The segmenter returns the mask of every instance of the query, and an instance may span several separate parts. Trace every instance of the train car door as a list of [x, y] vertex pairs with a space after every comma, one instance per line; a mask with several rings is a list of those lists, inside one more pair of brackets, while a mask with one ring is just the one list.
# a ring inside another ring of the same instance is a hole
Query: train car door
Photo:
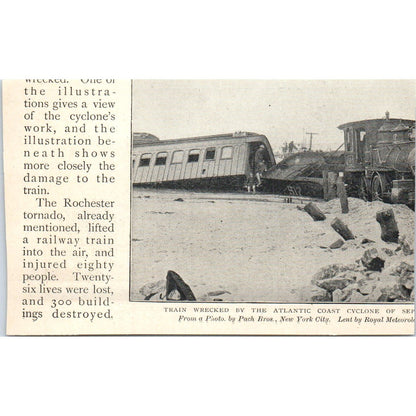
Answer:
[[204, 152], [201, 170], [201, 174], [202, 178], [209, 178], [214, 176], [216, 159], [217, 157], [217, 151], [215, 147], [207, 147]]
[[193, 149], [188, 152], [188, 155], [186, 163], [184, 175], [183, 179], [192, 179], [197, 177], [198, 168], [200, 160], [201, 155], [201, 151], [198, 149]]
[[168, 154], [166, 151], [161, 151], [156, 154], [155, 162], [151, 177], [151, 182], [162, 182], [164, 179]]
[[220, 157], [218, 163], [218, 171], [217, 176], [221, 177], [222, 176], [227, 176], [231, 174], [232, 161], [234, 153], [234, 149], [233, 146], [227, 145], [229, 146], [223, 146], [221, 149]]
[[150, 166], [151, 164], [152, 154], [150, 153], [144, 153], [140, 156], [139, 160], [136, 173], [136, 183], [145, 183], [149, 182], [149, 178], [151, 175], [151, 170]]
[[170, 163], [168, 166], [168, 171], [166, 176], [165, 177], [167, 181], [172, 181], [182, 179], [182, 174], [181, 176], [183, 166], [184, 158], [184, 151], [182, 150], [177, 150], [173, 151]]
[[[256, 163], [260, 162], [263, 166], [262, 170], [266, 170], [270, 168], [272, 164], [271, 158], [268, 151], [263, 142], [251, 142], [249, 145], [249, 157], [248, 162], [249, 168], [253, 173], [256, 169]], [[263, 145], [263, 149], [260, 150], [261, 145]], [[256, 159], [260, 159], [257, 162]]]

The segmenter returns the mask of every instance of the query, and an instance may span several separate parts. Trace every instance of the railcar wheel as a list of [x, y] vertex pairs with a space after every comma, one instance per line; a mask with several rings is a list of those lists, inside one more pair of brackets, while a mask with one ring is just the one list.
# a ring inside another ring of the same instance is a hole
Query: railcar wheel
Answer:
[[381, 175], [380, 174], [376, 174], [373, 179], [372, 182], [371, 192], [372, 200], [375, 201], [383, 201], [383, 197], [386, 190], [386, 186], [385, 181]]
[[358, 189], [358, 197], [363, 200], [366, 201], [370, 200], [369, 199], [369, 194], [368, 194], [366, 182], [365, 177], [361, 176], [359, 180]]

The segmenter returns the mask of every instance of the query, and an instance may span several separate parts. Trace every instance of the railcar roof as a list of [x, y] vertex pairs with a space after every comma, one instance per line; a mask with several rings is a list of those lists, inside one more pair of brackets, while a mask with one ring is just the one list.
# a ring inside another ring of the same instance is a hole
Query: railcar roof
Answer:
[[346, 128], [351, 127], [357, 127], [364, 126], [367, 124], [376, 122], [381, 123], [387, 122], [394, 123], [403, 123], [408, 124], [412, 127], [415, 123], [415, 120], [405, 119], [392, 118], [386, 119], [387, 118], [384, 118], [380, 119], [370, 119], [345, 123], [338, 126], [338, 129], [343, 130]]
[[233, 133], [213, 135], [207, 136], [202, 136], [187, 138], [183, 138], [168, 140], [163, 140], [145, 143], [141, 143], [133, 146], [136, 147], [140, 147], [157, 146], [163, 144], [175, 144], [191, 142], [200, 142], [214, 140], [231, 140], [248, 138], [261, 137], [266, 137], [263, 135], [251, 132], [243, 132], [245, 133], [237, 134]]

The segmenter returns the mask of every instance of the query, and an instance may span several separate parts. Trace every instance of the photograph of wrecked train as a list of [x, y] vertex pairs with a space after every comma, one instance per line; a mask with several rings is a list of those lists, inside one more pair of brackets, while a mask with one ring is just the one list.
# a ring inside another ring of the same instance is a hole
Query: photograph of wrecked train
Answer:
[[415, 206], [415, 121], [390, 118], [388, 111], [385, 118], [359, 121], [342, 124], [338, 128], [344, 132], [345, 162], [345, 181], [348, 186], [348, 193], [353, 196], [357, 196], [365, 200], [382, 200], [386, 202], [401, 203]]
[[339, 129], [344, 132], [344, 149], [330, 152], [312, 151], [297, 152], [286, 155], [282, 161], [276, 163], [270, 143], [264, 135], [244, 132], [161, 141], [155, 136], [144, 133], [135, 133], [133, 139], [133, 185], [145, 187], [161, 187], [200, 190], [209, 189], [241, 191], [246, 189], [250, 182], [255, 183], [258, 191], [269, 193], [316, 197], [330, 199], [328, 188], [336, 179], [340, 172], [344, 172], [348, 195], [367, 200], [382, 200], [386, 202], [401, 203], [414, 206], [415, 194], [414, 190], [415, 160], [415, 120], [392, 119], [387, 112], [385, 118], [351, 122], [340, 125]]
[[228, 80], [137, 80], [133, 82], [131, 164], [131, 211], [130, 302], [195, 302], [231, 304], [236, 302], [275, 303], [349, 303], [414, 302], [414, 212], [409, 205], [414, 198], [414, 101], [415, 81], [352, 80], [258, 81]]
[[133, 185], [145, 187], [160, 187], [184, 189], [200, 189], [243, 190], [249, 178], [275, 165], [275, 159], [269, 141], [265, 136], [254, 133], [240, 132], [236, 133], [169, 140], [160, 140], [152, 135], [144, 133], [137, 133], [133, 135], [133, 151], [132, 168]]

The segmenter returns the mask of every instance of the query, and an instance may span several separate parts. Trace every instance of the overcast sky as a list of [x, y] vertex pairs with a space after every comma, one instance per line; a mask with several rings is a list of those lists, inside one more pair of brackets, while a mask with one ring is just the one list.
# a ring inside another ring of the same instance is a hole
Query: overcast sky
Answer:
[[415, 118], [416, 81], [397, 80], [393, 81], [374, 80], [370, 81], [317, 81], [242, 81], [158, 80], [134, 81], [133, 96], [133, 131], [152, 133], [162, 140], [241, 131], [247, 131], [265, 134], [276, 151], [287, 140], [302, 141], [305, 137], [304, 132], [313, 132], [320, 133], [314, 139], [314, 148], [334, 149], [342, 143], [343, 137], [337, 126], [350, 121], [383, 117], [388, 109], [392, 118]]

